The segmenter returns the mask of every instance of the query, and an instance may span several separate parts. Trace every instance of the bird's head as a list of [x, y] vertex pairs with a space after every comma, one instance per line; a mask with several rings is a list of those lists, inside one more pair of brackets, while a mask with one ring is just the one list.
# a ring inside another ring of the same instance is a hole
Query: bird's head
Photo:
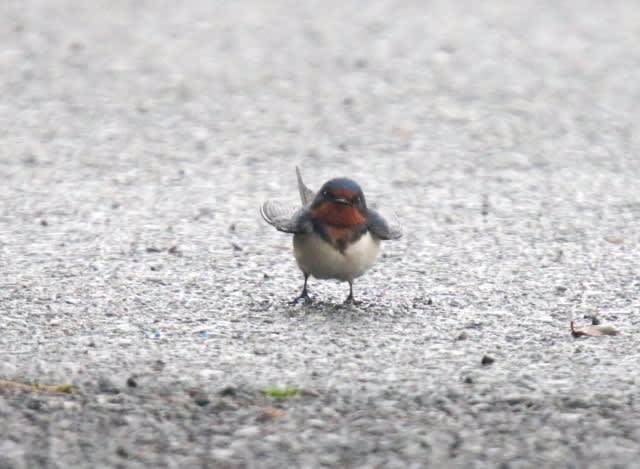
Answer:
[[353, 180], [346, 178], [336, 178], [330, 180], [323, 185], [312, 203], [311, 207], [312, 215], [322, 222], [329, 225], [347, 227], [366, 223], [366, 203], [364, 195], [359, 185]]

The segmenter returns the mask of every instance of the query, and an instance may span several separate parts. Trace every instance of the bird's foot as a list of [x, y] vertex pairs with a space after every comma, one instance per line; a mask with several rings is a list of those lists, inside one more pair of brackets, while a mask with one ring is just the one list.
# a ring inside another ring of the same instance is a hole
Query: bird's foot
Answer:
[[362, 301], [358, 300], [354, 300], [356, 299], [350, 294], [344, 302], [345, 305], [351, 305], [358, 306], [362, 304]]
[[311, 299], [306, 291], [302, 291], [304, 292], [301, 294], [293, 300], [288, 303], [293, 305], [296, 304], [301, 300], [302, 300], [304, 305], [308, 305], [312, 304], [312, 299]]

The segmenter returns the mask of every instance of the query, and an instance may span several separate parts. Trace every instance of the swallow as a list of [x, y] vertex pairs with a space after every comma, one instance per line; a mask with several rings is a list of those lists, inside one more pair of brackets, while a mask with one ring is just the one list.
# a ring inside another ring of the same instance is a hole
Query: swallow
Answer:
[[367, 206], [364, 194], [359, 185], [351, 179], [342, 177], [328, 180], [316, 194], [304, 184], [299, 170], [296, 166], [297, 181], [302, 207], [297, 209], [270, 199], [261, 206], [260, 212], [265, 221], [280, 231], [293, 234], [293, 251], [297, 264], [304, 276], [304, 284], [301, 294], [290, 303], [295, 303], [302, 299], [306, 305], [312, 303], [307, 287], [309, 276], [319, 279], [333, 279], [349, 283], [349, 295], [344, 303], [351, 304], [360, 304], [353, 296], [353, 282], [373, 266], [380, 249], [380, 240], [398, 240], [402, 235], [402, 230], [399, 224], [390, 222], [377, 212]]

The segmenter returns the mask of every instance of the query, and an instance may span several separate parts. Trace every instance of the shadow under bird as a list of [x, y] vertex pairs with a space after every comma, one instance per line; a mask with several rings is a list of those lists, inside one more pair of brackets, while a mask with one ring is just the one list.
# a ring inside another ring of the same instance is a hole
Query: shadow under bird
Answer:
[[349, 283], [349, 294], [345, 303], [358, 304], [353, 295], [353, 281], [372, 267], [378, 254], [381, 240], [394, 240], [402, 237], [402, 230], [399, 224], [387, 220], [377, 212], [367, 206], [362, 189], [356, 182], [348, 178], [334, 178], [325, 183], [317, 194], [304, 185], [299, 170], [296, 166], [297, 181], [302, 204], [301, 208], [293, 207], [271, 200], [264, 203], [260, 211], [264, 220], [280, 231], [293, 234], [294, 257], [304, 276], [304, 285], [301, 293], [292, 303], [302, 300], [307, 304], [311, 303], [307, 288], [309, 275], [319, 279], [335, 279]]

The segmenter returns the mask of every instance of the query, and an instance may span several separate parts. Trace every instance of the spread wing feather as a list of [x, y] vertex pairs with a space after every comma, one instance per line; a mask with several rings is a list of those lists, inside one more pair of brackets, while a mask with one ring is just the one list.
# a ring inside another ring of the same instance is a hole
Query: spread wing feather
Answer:
[[274, 200], [269, 200], [261, 206], [260, 212], [264, 220], [280, 231], [288, 233], [301, 233], [307, 231], [304, 214], [304, 209], [297, 208]]
[[375, 210], [368, 208], [368, 227], [371, 233], [382, 240], [393, 240], [401, 238], [403, 234], [403, 230], [399, 220], [395, 213], [391, 216], [385, 218]]

